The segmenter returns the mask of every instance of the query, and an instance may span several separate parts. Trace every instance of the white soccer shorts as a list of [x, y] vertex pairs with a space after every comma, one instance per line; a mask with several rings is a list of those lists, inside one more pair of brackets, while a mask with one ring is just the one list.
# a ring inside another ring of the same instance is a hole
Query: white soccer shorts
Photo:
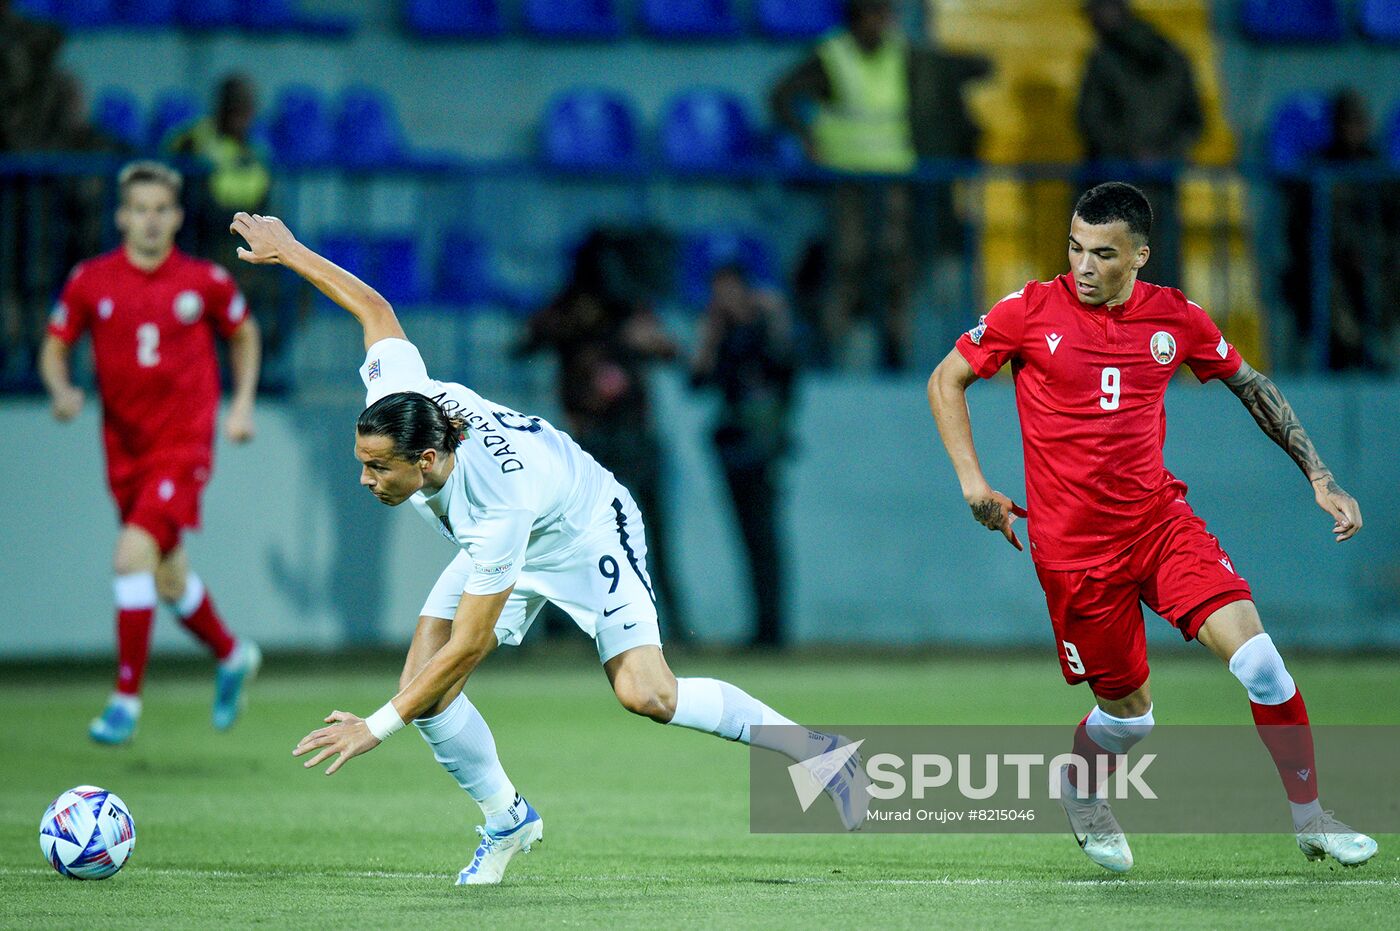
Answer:
[[[638, 646], [661, 646], [654, 594], [646, 567], [647, 550], [644, 525], [639, 510], [628, 492], [618, 484], [609, 515], [564, 552], [536, 564], [527, 561], [494, 629], [499, 645], [519, 645], [546, 601], [553, 602], [571, 616], [579, 628], [595, 640], [601, 663]], [[420, 615], [452, 620], [474, 565], [471, 557], [463, 550], [448, 565], [429, 594]]]

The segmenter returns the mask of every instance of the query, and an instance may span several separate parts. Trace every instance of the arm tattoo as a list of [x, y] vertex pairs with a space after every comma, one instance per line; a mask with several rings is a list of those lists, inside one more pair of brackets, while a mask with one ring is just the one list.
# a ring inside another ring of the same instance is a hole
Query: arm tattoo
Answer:
[[1278, 387], [1268, 378], [1245, 363], [1237, 374], [1226, 380], [1227, 386], [1236, 394], [1267, 436], [1288, 453], [1310, 481], [1327, 474], [1328, 470], [1293, 410]]
[[999, 503], [995, 501], [980, 501], [971, 506], [975, 519], [980, 523], [989, 527], [999, 527], [1002, 522], [1002, 509]]

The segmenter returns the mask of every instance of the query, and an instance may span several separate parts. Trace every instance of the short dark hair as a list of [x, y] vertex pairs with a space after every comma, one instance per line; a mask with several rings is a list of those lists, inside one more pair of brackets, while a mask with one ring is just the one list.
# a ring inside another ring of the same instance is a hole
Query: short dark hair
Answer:
[[1151, 205], [1144, 193], [1133, 185], [1121, 182], [1107, 182], [1092, 188], [1081, 195], [1073, 212], [1087, 224], [1098, 225], [1119, 222], [1126, 223], [1131, 234], [1141, 242], [1148, 242], [1153, 220]]
[[366, 436], [383, 436], [393, 440], [393, 456], [414, 462], [426, 449], [434, 449], [444, 453], [454, 451], [463, 439], [465, 428], [465, 419], [451, 415], [433, 399], [416, 392], [397, 392], [381, 398], [362, 412], [357, 420], [357, 433]]

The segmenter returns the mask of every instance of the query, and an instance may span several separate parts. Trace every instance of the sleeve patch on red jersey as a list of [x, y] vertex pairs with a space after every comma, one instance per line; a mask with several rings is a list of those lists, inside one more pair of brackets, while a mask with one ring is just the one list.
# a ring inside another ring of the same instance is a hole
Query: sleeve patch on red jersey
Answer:
[[968, 331], [967, 335], [973, 344], [979, 345], [986, 329], [986, 315], [981, 315], [979, 322], [975, 327]]
[[64, 302], [60, 301], [55, 304], [50, 315], [50, 323], [57, 327], [62, 328], [67, 326], [69, 313], [67, 305]]
[[1221, 358], [1224, 359], [1228, 356], [1229, 346], [1224, 337], [1222, 336], [1216, 348], [1216, 351]]
[[245, 315], [246, 311], [246, 301], [241, 293], [235, 293], [229, 305], [227, 316], [228, 320], [232, 323], [237, 323], [241, 321]]
[[229, 273], [220, 265], [214, 264], [210, 266], [211, 277], [218, 282], [225, 282], [230, 278]]

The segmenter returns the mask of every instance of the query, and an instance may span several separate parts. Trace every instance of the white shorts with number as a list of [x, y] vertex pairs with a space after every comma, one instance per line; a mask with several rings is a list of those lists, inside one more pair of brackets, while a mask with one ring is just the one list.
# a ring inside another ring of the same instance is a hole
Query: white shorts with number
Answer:
[[[521, 573], [494, 629], [499, 645], [519, 645], [546, 600], [554, 603], [567, 612], [583, 631], [595, 640], [601, 663], [637, 646], [661, 646], [654, 595], [646, 566], [647, 550], [643, 520], [630, 494], [618, 484], [609, 518], [579, 538], [576, 544], [554, 559], [529, 564]], [[420, 615], [453, 620], [474, 563], [464, 550], [451, 561], [431, 591]]]

